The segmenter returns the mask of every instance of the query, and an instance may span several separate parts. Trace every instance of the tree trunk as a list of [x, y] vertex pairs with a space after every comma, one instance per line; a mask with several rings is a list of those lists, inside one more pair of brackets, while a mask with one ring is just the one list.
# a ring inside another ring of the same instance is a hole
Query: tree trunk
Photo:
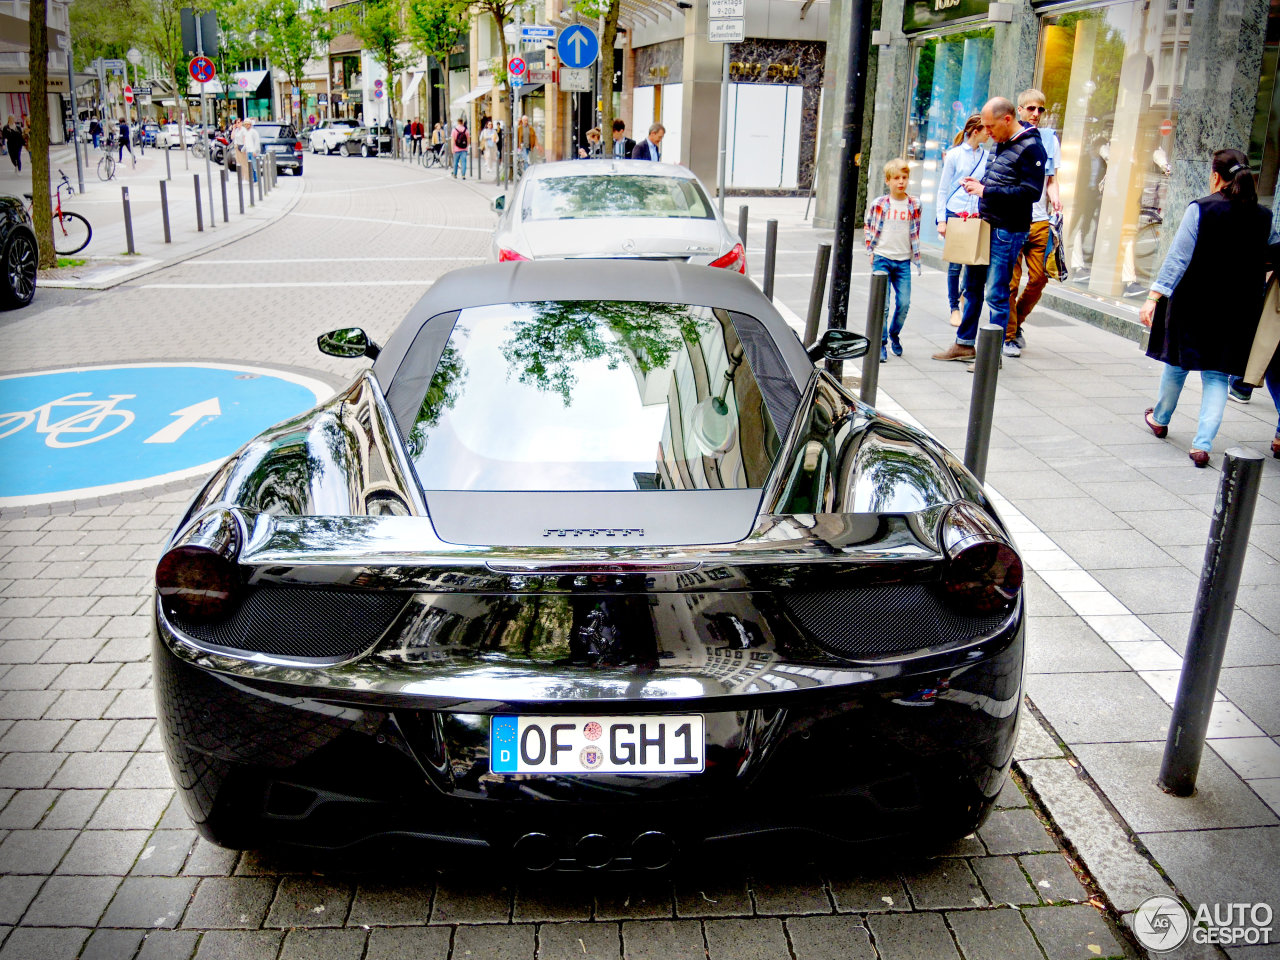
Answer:
[[505, 19], [495, 14], [495, 21], [500, 42], [501, 62], [498, 74], [494, 79], [495, 84], [501, 79], [505, 84], [508, 92], [504, 115], [504, 155], [501, 160], [504, 182], [510, 186], [514, 173], [514, 157], [517, 146], [516, 140], [517, 132], [514, 127], [514, 100], [516, 95], [515, 88], [506, 80], [507, 66], [510, 59], [510, 53], [505, 34]]
[[30, 129], [28, 149], [31, 165], [34, 227], [39, 247], [39, 266], [44, 269], [57, 268], [57, 256], [53, 243], [51, 199], [49, 189], [49, 103], [47, 93], [48, 59], [47, 20], [47, 0], [32, 0], [29, 6], [30, 68]]
[[600, 128], [602, 145], [612, 146], [613, 98], [613, 77], [615, 70], [615, 46], [620, 8], [620, 0], [611, 0], [609, 8], [605, 15], [600, 43], [600, 75], [601, 97]]

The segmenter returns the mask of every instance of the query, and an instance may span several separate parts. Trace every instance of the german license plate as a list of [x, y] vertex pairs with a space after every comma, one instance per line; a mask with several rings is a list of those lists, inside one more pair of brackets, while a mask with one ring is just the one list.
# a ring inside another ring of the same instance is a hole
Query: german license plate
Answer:
[[494, 773], [576, 774], [587, 773], [674, 773], [703, 772], [705, 761], [704, 717], [697, 715], [613, 717], [496, 716], [491, 719], [490, 766]]

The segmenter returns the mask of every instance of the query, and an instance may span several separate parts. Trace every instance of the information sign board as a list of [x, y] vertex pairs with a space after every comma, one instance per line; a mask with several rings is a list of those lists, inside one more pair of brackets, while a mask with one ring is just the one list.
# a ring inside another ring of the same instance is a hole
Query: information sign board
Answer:
[[593, 88], [590, 70], [586, 68], [576, 68], [562, 67], [559, 72], [559, 86], [562, 91], [571, 92], [590, 93]]
[[713, 19], [729, 19], [745, 17], [746, 0], [708, 0], [708, 18]]
[[534, 25], [523, 25], [521, 28], [521, 39], [526, 41], [533, 40], [555, 40], [556, 32], [555, 28], [549, 25], [544, 25], [536, 24]]
[[730, 43], [743, 42], [745, 35], [745, 19], [709, 20], [708, 38], [709, 42]]

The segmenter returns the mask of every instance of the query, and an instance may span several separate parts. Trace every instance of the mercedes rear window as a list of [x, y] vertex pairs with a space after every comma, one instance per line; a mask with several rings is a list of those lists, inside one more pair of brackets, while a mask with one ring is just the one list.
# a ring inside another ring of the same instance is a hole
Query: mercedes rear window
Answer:
[[522, 216], [524, 220], [604, 219], [616, 217], [710, 219], [714, 216], [711, 204], [694, 180], [679, 177], [634, 175], [583, 176], [535, 178], [528, 182], [522, 200]]
[[[752, 362], [778, 366], [777, 352], [757, 320], [708, 308], [650, 302], [550, 301], [476, 307], [460, 311], [405, 439], [409, 455], [424, 491], [628, 491], [762, 488], [779, 446], [778, 421], [785, 427], [794, 410], [777, 410], [776, 370], [764, 372], [765, 394]], [[752, 326], [740, 336], [734, 324]]]

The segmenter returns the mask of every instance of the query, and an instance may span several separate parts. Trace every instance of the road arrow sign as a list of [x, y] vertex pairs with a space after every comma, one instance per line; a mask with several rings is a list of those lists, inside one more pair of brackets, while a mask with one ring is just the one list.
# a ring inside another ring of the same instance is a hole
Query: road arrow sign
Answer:
[[596, 34], [585, 26], [575, 24], [562, 31], [557, 41], [557, 53], [563, 65], [574, 69], [589, 67], [598, 58], [600, 45]]
[[169, 415], [179, 418], [142, 441], [147, 444], [162, 443], [174, 443], [186, 432], [206, 417], [216, 417], [221, 415], [221, 409], [217, 396], [174, 411]]

